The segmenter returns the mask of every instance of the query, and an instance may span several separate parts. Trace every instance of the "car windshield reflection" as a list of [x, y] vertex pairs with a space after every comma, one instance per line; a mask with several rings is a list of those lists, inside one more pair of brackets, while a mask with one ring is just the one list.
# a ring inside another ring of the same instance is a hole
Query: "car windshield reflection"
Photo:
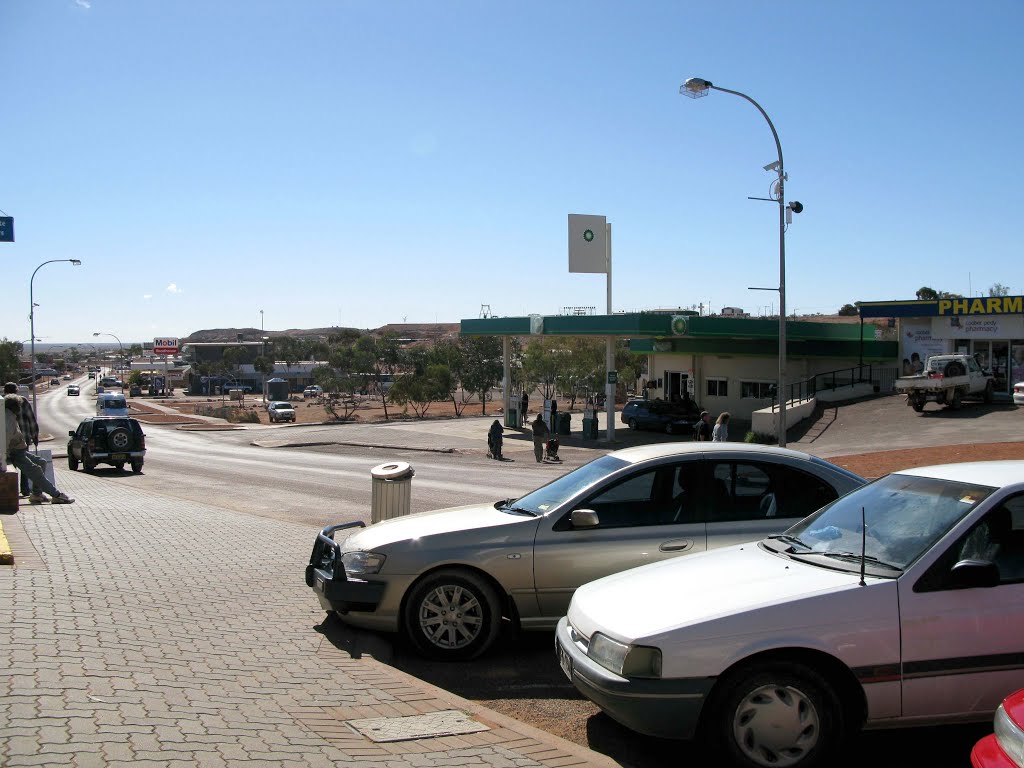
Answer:
[[[815, 555], [824, 555], [830, 567], [859, 568], [862, 550], [866, 561], [883, 565], [889, 570], [904, 570], [946, 534], [952, 527], [995, 490], [991, 487], [911, 475], [892, 474], [848, 494], [790, 528], [784, 536], [766, 540], [766, 545], [775, 550], [784, 549], [789, 555], [815, 561]], [[866, 523], [866, 536], [862, 536], [862, 518]], [[796, 539], [801, 546], [791, 546]]]
[[623, 468], [629, 466], [629, 462], [612, 456], [606, 455], [591, 462], [514, 501], [514, 508], [532, 512], [538, 515], [543, 515], [558, 507], [590, 486]]

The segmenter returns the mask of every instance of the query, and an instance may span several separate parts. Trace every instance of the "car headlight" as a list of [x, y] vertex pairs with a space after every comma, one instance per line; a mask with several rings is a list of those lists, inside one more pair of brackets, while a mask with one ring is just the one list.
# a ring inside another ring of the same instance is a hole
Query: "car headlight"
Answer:
[[654, 647], [626, 645], [613, 640], [600, 633], [594, 633], [588, 646], [587, 655], [602, 666], [623, 677], [660, 678], [662, 669], [662, 655], [660, 650]]
[[386, 559], [384, 555], [370, 552], [361, 551], [345, 552], [341, 557], [341, 561], [347, 573], [355, 576], [359, 576], [378, 573]]
[[994, 718], [994, 731], [998, 744], [1010, 759], [1018, 766], [1024, 766], [1024, 731], [1009, 716], [1000, 704]]

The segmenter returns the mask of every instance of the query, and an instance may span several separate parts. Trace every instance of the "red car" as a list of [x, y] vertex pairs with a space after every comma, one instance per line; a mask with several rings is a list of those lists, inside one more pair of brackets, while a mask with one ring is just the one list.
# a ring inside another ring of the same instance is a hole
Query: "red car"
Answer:
[[994, 719], [994, 733], [984, 737], [976, 743], [970, 756], [973, 768], [1024, 768], [1024, 688], [1006, 697], [996, 712]]

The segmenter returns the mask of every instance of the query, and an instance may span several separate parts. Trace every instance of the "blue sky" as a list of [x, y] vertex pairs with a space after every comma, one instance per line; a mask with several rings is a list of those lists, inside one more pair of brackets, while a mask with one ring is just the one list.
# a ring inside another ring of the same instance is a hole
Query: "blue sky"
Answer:
[[0, 243], [4, 300], [0, 306], [0, 337], [28, 339], [29, 282], [34, 268], [48, 259], [81, 258], [83, 265], [49, 264], [35, 277], [36, 335], [47, 342], [93, 341], [92, 331], [117, 334], [125, 343], [219, 327], [260, 327], [272, 330], [340, 325], [367, 328], [390, 322], [453, 322], [478, 315], [483, 303], [496, 315], [555, 314], [568, 305], [605, 308], [604, 276], [567, 273], [567, 213], [606, 214], [613, 228], [613, 305], [617, 311], [704, 304], [742, 307], [756, 315], [777, 309], [777, 294], [747, 288], [778, 286], [777, 206], [746, 197], [767, 195], [773, 177], [761, 168], [777, 157], [769, 127], [751, 104], [722, 92], [694, 101], [677, 93], [686, 77], [699, 76], [757, 99], [778, 128], [789, 178], [785, 197], [805, 204], [787, 233], [787, 308], [800, 313], [832, 312], [848, 301], [911, 298], [920, 286], [976, 295], [997, 281], [1024, 294], [1020, 254], [1021, 86], [1024, 3], [1014, 0], [976, 2], [396, 2], [177, 0], [0, 0], [0, 72], [4, 72], [0, 209], [15, 218], [16, 244]]

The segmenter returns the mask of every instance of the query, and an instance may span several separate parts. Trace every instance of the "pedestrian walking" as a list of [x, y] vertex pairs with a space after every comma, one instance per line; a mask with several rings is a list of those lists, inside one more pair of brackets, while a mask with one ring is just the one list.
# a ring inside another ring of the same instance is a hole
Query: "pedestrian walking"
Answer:
[[[26, 443], [38, 450], [39, 428], [34, 412], [29, 401], [18, 393], [18, 385], [12, 381], [4, 384], [4, 394], [5, 398], [9, 396], [16, 398], [19, 404], [18, 415], [18, 423]], [[26, 473], [22, 472], [20, 476], [20, 495], [24, 497], [31, 494], [31, 483]]]
[[7, 461], [31, 479], [33, 491], [29, 497], [29, 503], [37, 504], [45, 502], [44, 491], [50, 495], [52, 504], [73, 504], [74, 499], [59, 491], [46, 477], [44, 471], [46, 465], [45, 461], [29, 452], [27, 443], [18, 422], [18, 413], [20, 406], [17, 397], [4, 396], [5, 424], [7, 435]]
[[533, 439], [535, 456], [537, 463], [542, 463], [545, 449], [546, 439], [549, 433], [548, 426], [544, 421], [542, 413], [538, 413], [532, 424]]
[[495, 419], [489, 429], [487, 439], [488, 441], [489, 457], [497, 460], [501, 460], [502, 456], [503, 428], [499, 420]]
[[717, 442], [728, 442], [728, 423], [730, 419], [730, 413], [724, 412], [719, 415], [712, 432], [712, 441]]
[[694, 431], [694, 439], [697, 441], [712, 441], [713, 434], [712, 431], [712, 426], [710, 422], [710, 414], [706, 411], [701, 411], [699, 420], [695, 426]]

